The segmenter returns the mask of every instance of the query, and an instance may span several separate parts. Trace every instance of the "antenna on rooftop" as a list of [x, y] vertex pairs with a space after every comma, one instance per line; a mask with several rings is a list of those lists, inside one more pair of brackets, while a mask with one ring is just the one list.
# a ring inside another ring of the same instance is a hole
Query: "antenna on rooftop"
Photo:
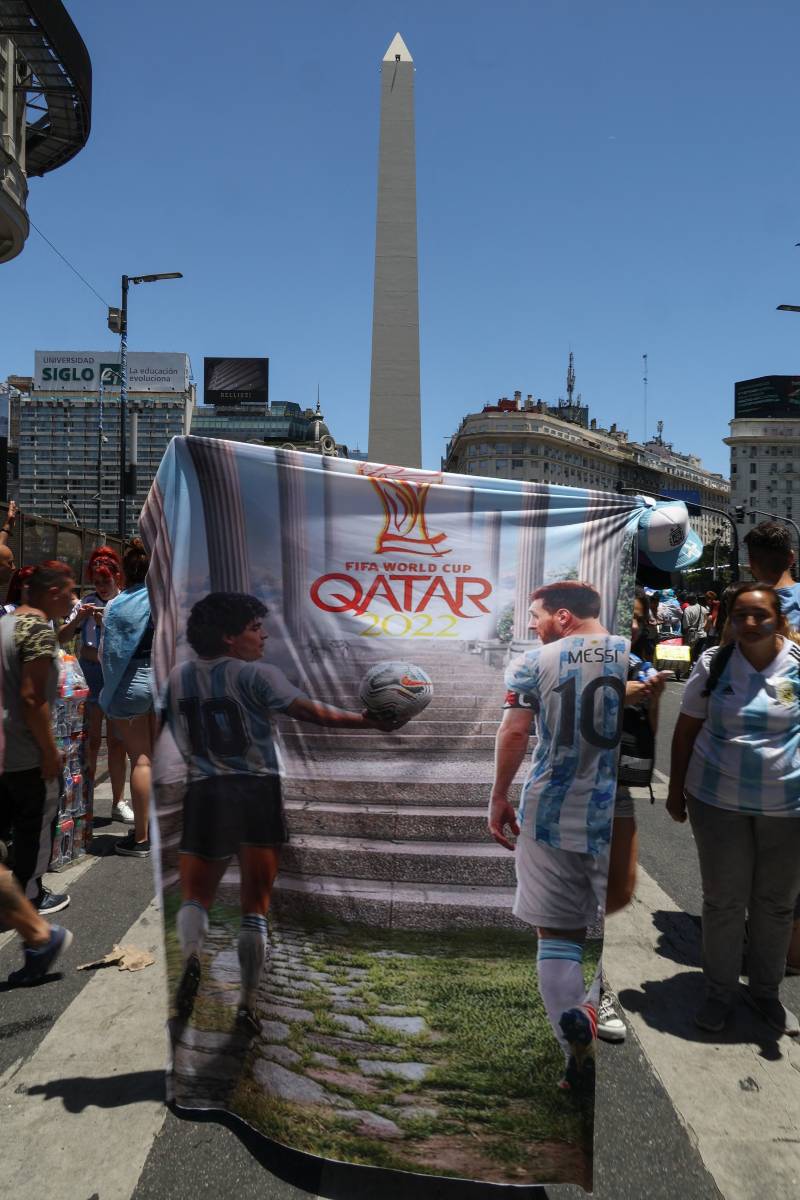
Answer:
[[567, 404], [570, 408], [573, 403], [573, 397], [575, 386], [574, 356], [572, 351], [569, 351], [569, 357], [566, 388], [567, 392]]
[[645, 352], [642, 356], [643, 362], [643, 412], [644, 434], [644, 442], [646, 443], [648, 439], [647, 424], [647, 408], [648, 370], [648, 356]]

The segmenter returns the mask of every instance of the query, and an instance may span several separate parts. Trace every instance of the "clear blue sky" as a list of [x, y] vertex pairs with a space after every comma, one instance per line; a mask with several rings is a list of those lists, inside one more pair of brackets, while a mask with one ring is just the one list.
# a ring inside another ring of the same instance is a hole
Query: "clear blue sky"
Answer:
[[[415, 59], [424, 459], [432, 467], [462, 415], [517, 389], [552, 401], [563, 389], [569, 348], [576, 354], [577, 385], [594, 416], [642, 435], [642, 352], [649, 353], [649, 430], [663, 417], [667, 438], [727, 474], [726, 436], [735, 378], [800, 371], [800, 315], [775, 313], [776, 303], [800, 301], [800, 167], [795, 53], [800, 27], [796, 0], [719, 4], [509, 0], [492, 5], [423, 0], [301, 0], [280, 4], [138, 0], [128, 5], [66, 0], [95, 65], [93, 129], [89, 145], [70, 165], [30, 185], [32, 219], [111, 303], [118, 303], [119, 275], [181, 269], [185, 280], [135, 289], [131, 297], [130, 348], [188, 351], [200, 381], [203, 355], [269, 355], [272, 399], [314, 403], [319, 382], [325, 413], [337, 438], [366, 448], [367, 435], [380, 60], [398, 29]], [[1, 268], [0, 375], [31, 372], [34, 349], [95, 349], [113, 345], [102, 305], [33, 232], [21, 257]]]

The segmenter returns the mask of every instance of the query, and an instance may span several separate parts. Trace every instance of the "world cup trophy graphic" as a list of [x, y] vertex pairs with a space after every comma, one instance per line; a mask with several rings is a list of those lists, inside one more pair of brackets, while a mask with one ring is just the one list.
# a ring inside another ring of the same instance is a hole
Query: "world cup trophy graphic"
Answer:
[[365, 464], [358, 469], [358, 473], [368, 478], [379, 495], [384, 512], [384, 524], [376, 540], [375, 553], [381, 554], [399, 551], [439, 558], [452, 552], [451, 548], [443, 549], [441, 544], [448, 538], [445, 532], [431, 533], [427, 523], [425, 508], [431, 484], [443, 482], [442, 472], [430, 472], [395, 466]]

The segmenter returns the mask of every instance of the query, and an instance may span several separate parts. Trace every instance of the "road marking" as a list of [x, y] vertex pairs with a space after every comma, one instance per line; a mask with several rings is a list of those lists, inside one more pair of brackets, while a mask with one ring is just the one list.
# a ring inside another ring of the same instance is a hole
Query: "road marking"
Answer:
[[84, 1200], [95, 1191], [105, 1200], [130, 1200], [165, 1116], [164, 1073], [167, 1059], [166, 1020], [166, 981], [161, 918], [153, 902], [119, 941], [136, 945], [156, 955], [155, 966], [133, 974], [112, 968], [98, 971], [59, 1018], [29, 1060], [0, 1082], [0, 1123], [3, 1133], [3, 1187], [18, 1200], [40, 1200], [43, 1179], [59, 1200]]
[[[694, 1028], [691, 1008], [702, 996], [698, 970], [679, 963], [683, 950], [697, 951], [700, 937], [685, 925], [687, 918], [656, 882], [640, 867], [636, 895], [630, 906], [605, 924], [604, 964], [614, 990], [637, 992], [637, 1012], [628, 1012], [628, 1020], [725, 1200], [760, 1200], [765, 1196], [797, 1196], [800, 1192], [800, 1046], [791, 1038], [774, 1039], [746, 1010], [738, 1010], [732, 1032], [722, 1043]], [[666, 954], [657, 951], [659, 941], [665, 944]]]

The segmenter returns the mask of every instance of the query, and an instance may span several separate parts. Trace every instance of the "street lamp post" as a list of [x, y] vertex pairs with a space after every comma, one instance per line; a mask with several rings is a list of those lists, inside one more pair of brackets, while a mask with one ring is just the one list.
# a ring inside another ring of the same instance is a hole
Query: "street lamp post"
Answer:
[[104, 428], [103, 424], [104, 410], [104, 388], [107, 375], [113, 379], [113, 369], [106, 367], [101, 371], [99, 381], [98, 439], [97, 452], [97, 491], [96, 528], [99, 533], [102, 529], [102, 450], [104, 439]]
[[120, 459], [119, 465], [120, 491], [118, 506], [118, 535], [123, 542], [126, 536], [127, 518], [127, 506], [131, 480], [127, 467], [127, 312], [129, 285], [154, 282], [162, 280], [183, 278], [181, 271], [137, 276], [121, 275], [121, 305], [119, 309], [109, 308], [108, 327], [120, 335], [120, 439], [119, 443]]

